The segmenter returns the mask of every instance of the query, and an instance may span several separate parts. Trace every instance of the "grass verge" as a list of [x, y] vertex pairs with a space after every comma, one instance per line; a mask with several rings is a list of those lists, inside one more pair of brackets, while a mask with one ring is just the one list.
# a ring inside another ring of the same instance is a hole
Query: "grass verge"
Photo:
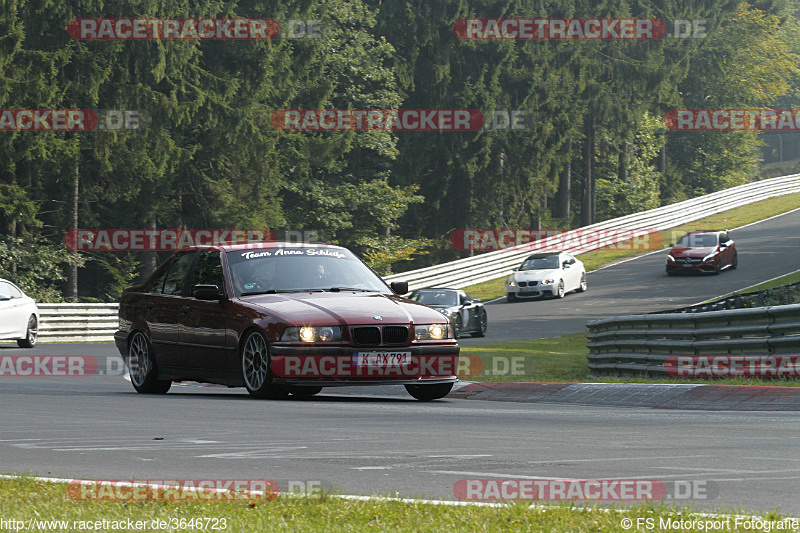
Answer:
[[665, 377], [645, 378], [641, 377], [619, 378], [592, 378], [588, 377], [586, 337], [584, 333], [576, 333], [563, 336], [543, 339], [505, 342], [463, 346], [461, 352], [460, 379], [467, 381], [488, 382], [587, 382], [620, 383], [674, 383], [745, 385], [784, 386], [800, 386], [800, 380], [785, 379], [737, 378], [692, 379]]
[[[645, 503], [609, 512], [597, 507], [576, 508], [569, 504], [531, 507], [530, 503], [514, 502], [498, 506], [465, 505], [461, 506], [439, 505], [406, 501], [373, 500], [361, 501], [325, 496], [318, 498], [301, 498], [281, 497], [267, 502], [217, 502], [164, 501], [106, 502], [76, 501], [68, 498], [65, 484], [21, 478], [0, 480], [0, 515], [3, 519], [0, 529], [13, 532], [17, 527], [9, 527], [9, 520], [22, 521], [37, 519], [40, 526], [46, 521], [69, 521], [50, 527], [25, 527], [17, 530], [61, 531], [85, 529], [112, 531], [114, 527], [96, 527], [96, 522], [108, 521], [174, 521], [204, 519], [216, 519], [218, 527], [158, 528], [147, 527], [144, 531], [310, 531], [348, 531], [368, 532], [399, 531], [472, 531], [479, 532], [530, 531], [619, 532], [636, 530], [637, 518], [644, 529], [646, 519], [652, 518], [656, 527], [648, 530], [685, 530], [674, 526], [676, 520], [729, 520], [730, 527], [724, 531], [762, 531], [746, 527], [746, 519], [720, 515], [693, 516], [690, 508], [675, 508], [661, 504]], [[773, 523], [784, 518], [775, 511], [757, 517]], [[663, 521], [670, 521], [671, 527], [662, 528]], [[759, 525], [751, 519], [750, 526]], [[786, 524], [797, 524], [787, 519]]]
[[[800, 207], [800, 192], [760, 201], [755, 203], [733, 209], [673, 228], [661, 232], [660, 246], [652, 248], [658, 249], [663, 248], [674, 242], [687, 231], [711, 228], [730, 229], [765, 219]], [[653, 250], [648, 250], [641, 253], [631, 253], [630, 249], [601, 249], [579, 255], [588, 272], [619, 261], [648, 253]], [[504, 296], [505, 282], [507, 275], [502, 277], [469, 286], [464, 289], [469, 295], [484, 300], [489, 300]]]
[[702, 303], [709, 303], [718, 301], [735, 295], [760, 291], [774, 288], [800, 282], [800, 269], [784, 276], [749, 287], [709, 300]]

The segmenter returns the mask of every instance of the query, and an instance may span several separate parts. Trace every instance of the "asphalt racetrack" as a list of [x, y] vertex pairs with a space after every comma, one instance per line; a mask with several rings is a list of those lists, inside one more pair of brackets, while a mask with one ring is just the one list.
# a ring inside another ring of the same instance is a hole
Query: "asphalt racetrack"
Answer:
[[629, 314], [646, 313], [688, 306], [762, 282], [800, 269], [800, 209], [729, 232], [738, 250], [738, 269], [726, 270], [719, 275], [684, 275], [669, 277], [665, 272], [667, 249], [601, 269], [587, 274], [588, 290], [583, 293], [570, 293], [564, 299], [524, 300], [509, 305], [504, 299], [486, 305], [490, 325], [486, 337], [472, 339], [465, 337], [459, 340], [461, 345], [552, 337], [583, 331], [588, 320]]
[[[765, 511], [777, 508], [783, 513], [800, 513], [796, 489], [800, 475], [800, 412], [711, 412], [446, 399], [426, 404], [384, 387], [343, 393], [332, 388], [309, 400], [263, 401], [250, 399], [243, 389], [174, 386], [166, 396], [139, 395], [119, 374], [78, 378], [0, 377], [0, 472], [86, 479], [272, 479], [285, 491], [295, 487], [321, 487], [345, 494], [455, 499], [453, 488], [463, 479], [636, 479], [662, 483], [670, 492], [666, 503], [712, 511], [737, 510]], [[111, 344], [99, 344], [84, 352], [111, 351]]]
[[[99, 362], [99, 372], [86, 377], [0, 376], [0, 472], [71, 478], [156, 480], [177, 479], [273, 479], [285, 490], [303, 486], [321, 487], [346, 494], [456, 499], [453, 488], [467, 479], [604, 479], [651, 480], [667, 486], [666, 503], [706, 510], [800, 513], [797, 488], [800, 477], [800, 415], [796, 412], [721, 412], [447, 399], [423, 404], [389, 387], [344, 390], [328, 389], [308, 400], [252, 401], [242, 389], [177, 385], [165, 396], [139, 395], [124, 378], [114, 344], [42, 344], [28, 351], [5, 344], [0, 355], [90, 355]], [[732, 232], [740, 251], [739, 269], [716, 276], [666, 278], [663, 251], [589, 274], [589, 291], [557, 301], [489, 304], [490, 332], [484, 342], [553, 336], [583, 330], [586, 319], [684, 306], [800, 268], [800, 211]]]

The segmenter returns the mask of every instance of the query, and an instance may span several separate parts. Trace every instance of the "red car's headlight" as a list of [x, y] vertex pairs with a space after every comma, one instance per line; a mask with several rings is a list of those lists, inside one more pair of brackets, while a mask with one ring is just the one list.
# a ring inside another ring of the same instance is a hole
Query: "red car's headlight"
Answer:
[[318, 327], [304, 326], [300, 327], [292, 326], [285, 329], [281, 337], [281, 341], [295, 342], [299, 341], [304, 342], [321, 342], [342, 341], [341, 328], [337, 326], [328, 326]]
[[450, 324], [435, 323], [437, 324], [416, 325], [414, 326], [415, 338], [417, 340], [441, 340], [453, 338], [452, 329]]

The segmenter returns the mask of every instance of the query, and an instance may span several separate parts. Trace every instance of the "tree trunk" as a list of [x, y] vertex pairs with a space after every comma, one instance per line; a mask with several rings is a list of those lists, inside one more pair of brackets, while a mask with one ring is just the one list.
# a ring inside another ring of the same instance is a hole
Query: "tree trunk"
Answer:
[[[12, 219], [9, 223], [9, 236], [14, 237], [18, 236], [16, 233], [17, 229], [17, 223], [16, 219]], [[11, 273], [15, 276], [13, 277], [16, 278], [17, 270], [17, 265], [16, 261], [11, 263], [10, 268]]]
[[595, 192], [593, 170], [594, 144], [594, 126], [591, 116], [586, 127], [586, 134], [584, 142], [584, 162], [585, 166], [584, 179], [583, 202], [581, 217], [581, 225], [586, 226], [594, 223], [595, 215]]
[[[77, 232], [79, 221], [78, 211], [79, 203], [80, 168], [77, 160], [74, 165], [74, 170], [72, 198], [72, 220], [71, 229]], [[75, 302], [78, 298], [78, 265], [68, 265], [67, 290], [67, 296]], [[77, 254], [76, 250], [71, 253]]]
[[626, 182], [627, 178], [628, 142], [623, 142], [620, 147], [618, 155], [618, 179], [622, 182]]
[[[388, 239], [391, 235], [391, 227], [387, 224], [384, 228], [384, 236]], [[391, 263], [387, 265], [387, 270], [386, 268], [387, 275], [392, 274], [392, 265]]]
[[[148, 277], [154, 272], [158, 265], [158, 254], [154, 251], [148, 251], [143, 253], [143, 260], [142, 264], [143, 270], [140, 281], [142, 281]], [[157, 223], [155, 214], [151, 214], [147, 224], [147, 229], [153, 231], [157, 230]]]
[[567, 160], [564, 168], [560, 175], [559, 180], [558, 212], [557, 217], [565, 219], [568, 223], [571, 216], [570, 204], [571, 198], [571, 185], [572, 155], [572, 137], [570, 136], [567, 142]]

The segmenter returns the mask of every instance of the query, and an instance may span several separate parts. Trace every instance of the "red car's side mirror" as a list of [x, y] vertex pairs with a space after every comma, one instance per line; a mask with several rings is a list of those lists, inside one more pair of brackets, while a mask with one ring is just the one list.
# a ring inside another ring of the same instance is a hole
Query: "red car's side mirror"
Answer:
[[408, 289], [408, 282], [404, 281], [394, 281], [389, 284], [393, 292], [398, 295], [403, 295], [409, 292]]

